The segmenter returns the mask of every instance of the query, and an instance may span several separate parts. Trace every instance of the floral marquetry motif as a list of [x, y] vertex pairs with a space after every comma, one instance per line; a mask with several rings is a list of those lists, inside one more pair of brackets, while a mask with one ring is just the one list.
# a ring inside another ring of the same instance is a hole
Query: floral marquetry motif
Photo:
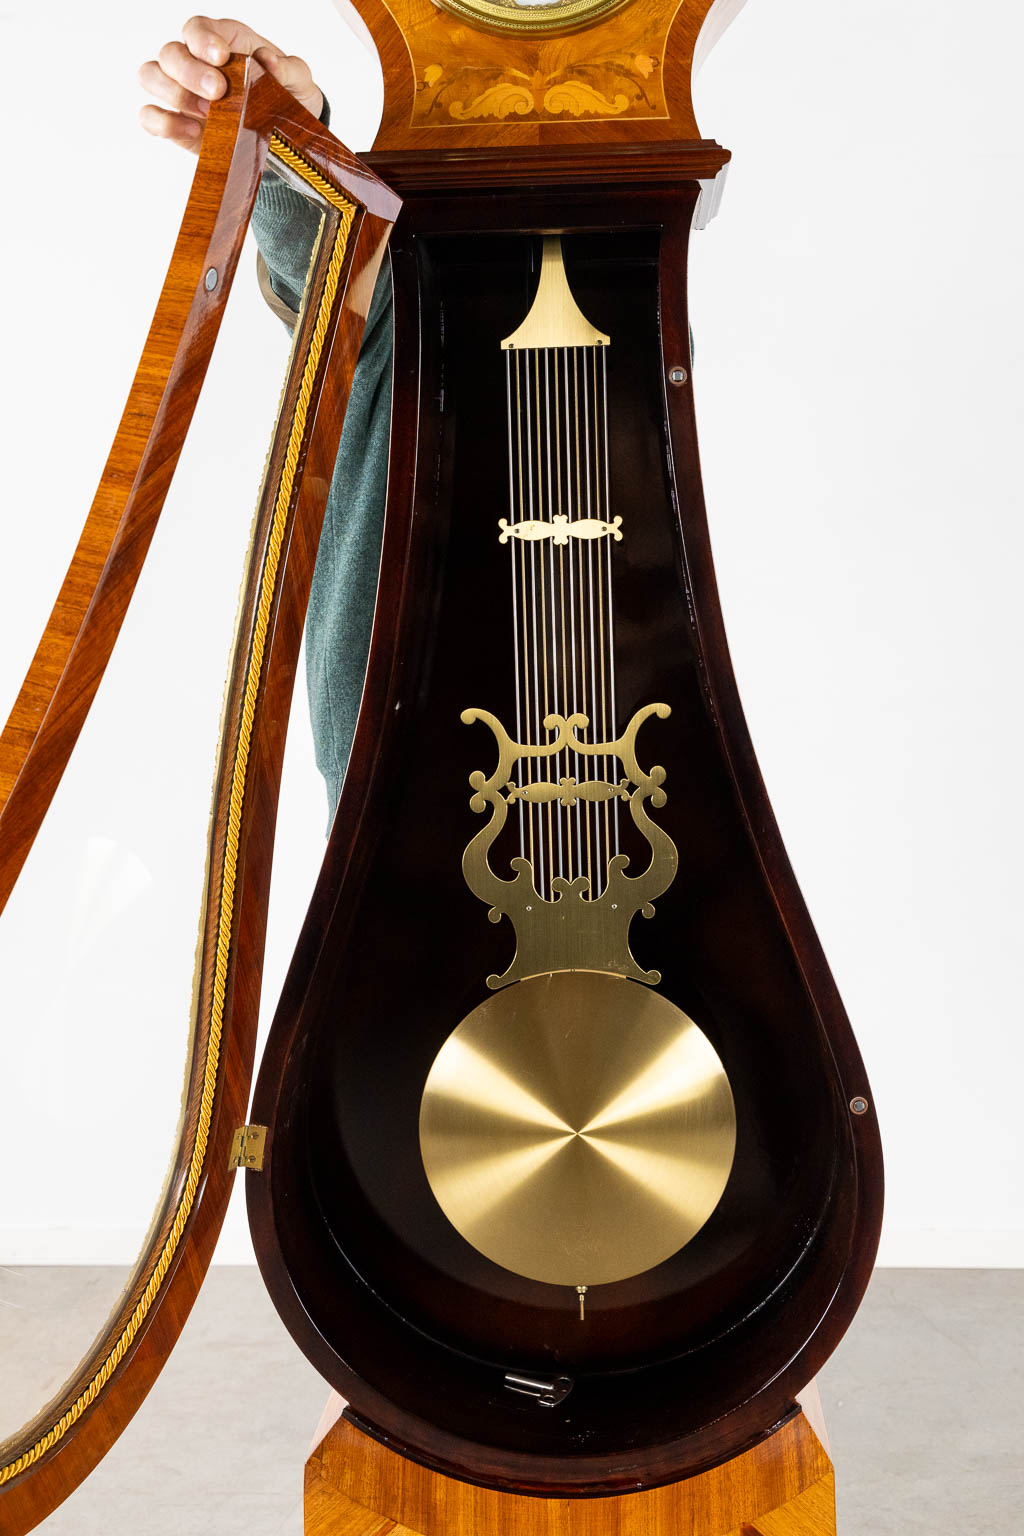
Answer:
[[501, 120], [514, 117], [538, 122], [563, 117], [607, 118], [628, 115], [653, 115], [662, 109], [659, 60], [647, 53], [584, 58], [567, 66], [547, 73], [540, 69], [531, 74], [514, 68], [468, 68], [455, 64], [446, 70], [441, 64], [429, 64], [418, 87], [414, 122], [496, 118]]

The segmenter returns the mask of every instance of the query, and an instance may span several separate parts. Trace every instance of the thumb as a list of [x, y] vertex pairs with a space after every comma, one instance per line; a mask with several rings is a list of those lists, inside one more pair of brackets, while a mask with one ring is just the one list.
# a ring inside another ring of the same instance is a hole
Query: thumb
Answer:
[[282, 54], [271, 45], [264, 45], [255, 50], [254, 57], [274, 80], [296, 98], [303, 107], [318, 118], [323, 108], [323, 95], [313, 80], [309, 65], [301, 57]]

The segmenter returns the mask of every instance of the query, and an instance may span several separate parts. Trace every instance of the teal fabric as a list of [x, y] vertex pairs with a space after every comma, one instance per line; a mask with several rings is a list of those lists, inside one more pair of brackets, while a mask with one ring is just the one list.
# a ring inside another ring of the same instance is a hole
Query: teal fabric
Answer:
[[[386, 490], [390, 425], [392, 362], [392, 289], [389, 266], [385, 262], [372, 299], [326, 506], [306, 624], [306, 668], [308, 697], [317, 764], [325, 780], [330, 818], [337, 805], [349, 757], [364, 680], [376, 594]], [[298, 310], [320, 217], [303, 196], [270, 172], [263, 177], [252, 220], [252, 229], [270, 273], [273, 290], [292, 310]]]

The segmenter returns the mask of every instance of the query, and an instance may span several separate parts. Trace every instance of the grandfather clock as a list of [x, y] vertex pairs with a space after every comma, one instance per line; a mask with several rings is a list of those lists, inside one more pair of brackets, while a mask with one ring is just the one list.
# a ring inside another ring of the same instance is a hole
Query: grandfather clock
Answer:
[[[385, 114], [373, 151], [357, 161], [248, 61], [233, 61], [229, 97], [212, 109], [192, 199], [135, 389], [63, 595], [4, 738], [1, 872], [10, 890], [75, 744], [153, 532], [211, 350], [263, 167], [315, 209], [316, 228], [285, 390], [260, 495], [224, 709], [205, 878], [185, 1109], [171, 1176], [127, 1294], [64, 1392], [6, 1446], [1, 1473], [14, 1530], [27, 1530], [87, 1472], [142, 1399], [202, 1283], [235, 1167], [245, 1167], [250, 1224], [265, 1283], [287, 1327], [336, 1393], [306, 1470], [306, 1531], [484, 1536], [518, 1533], [835, 1533], [831, 1466], [810, 1383], [852, 1320], [872, 1267], [881, 1217], [881, 1158], [873, 1105], [854, 1039], [784, 851], [741, 713], [715, 584], [698, 465], [686, 299], [687, 241], [717, 209], [728, 152], [699, 136], [689, 96], [692, 66], [736, 6], [657, 0], [358, 0], [385, 67]], [[330, 841], [247, 1111], [283, 734], [321, 518], [364, 318], [389, 235], [395, 318], [391, 453], [376, 615], [354, 745]]]

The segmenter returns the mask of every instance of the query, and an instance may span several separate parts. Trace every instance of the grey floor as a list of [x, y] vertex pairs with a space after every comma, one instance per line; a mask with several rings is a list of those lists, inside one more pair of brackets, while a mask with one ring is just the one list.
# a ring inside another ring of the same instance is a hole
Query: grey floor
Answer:
[[[1024, 1515], [1024, 1390], [1021, 1373], [1024, 1338], [1024, 1271], [878, 1270], [860, 1314], [820, 1379], [838, 1477], [840, 1536], [876, 1536], [919, 1532], [937, 1536], [1009, 1536]], [[301, 1536], [301, 1471], [327, 1390], [287, 1337], [253, 1269], [213, 1269], [171, 1361], [133, 1423], [91, 1478], [42, 1527], [50, 1536]], [[0, 1378], [18, 1367], [8, 1344]], [[46, 1285], [47, 1271], [34, 1271], [33, 1283]]]

